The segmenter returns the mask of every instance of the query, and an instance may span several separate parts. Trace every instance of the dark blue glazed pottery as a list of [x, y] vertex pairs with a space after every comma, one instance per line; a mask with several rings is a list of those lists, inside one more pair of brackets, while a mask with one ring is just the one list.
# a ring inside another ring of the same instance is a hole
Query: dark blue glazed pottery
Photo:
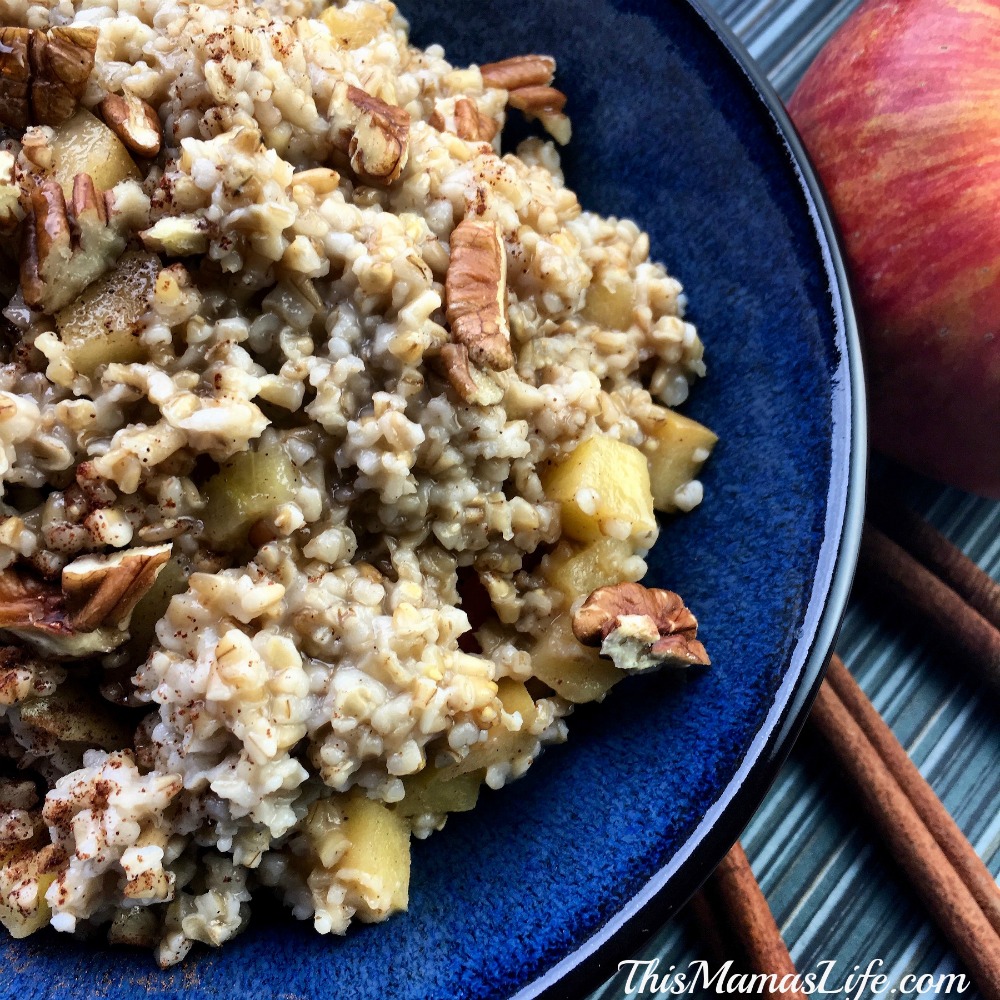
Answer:
[[594, 986], [698, 885], [741, 832], [797, 733], [817, 686], [844, 607], [859, 534], [865, 451], [860, 363], [841, 264], [822, 201], [779, 104], [726, 33], [684, 0], [399, 0], [418, 44], [442, 43], [454, 63], [483, 62], [529, 51], [555, 54], [575, 133], [563, 164], [585, 208], [637, 219], [651, 234], [653, 251], [684, 284], [707, 351], [709, 372], [685, 410], [713, 427], [722, 438], [704, 476], [706, 502], [695, 513], [668, 524], [651, 560], [651, 582], [678, 590], [697, 614], [714, 666], [684, 679], [656, 676], [627, 680], [603, 704], [579, 710], [571, 720], [569, 745], [548, 750], [522, 782], [484, 797], [477, 811], [452, 818], [444, 831], [414, 849], [410, 912], [383, 925], [359, 927], [343, 939], [325, 937], [272, 913], [277, 905], [259, 902], [249, 931], [217, 953], [197, 949], [182, 966], [161, 973], [148, 954], [86, 946], [50, 931], [22, 942], [0, 939], [0, 996], [31, 1000], [204, 997], [231, 1000], [431, 1000], [578, 996]]

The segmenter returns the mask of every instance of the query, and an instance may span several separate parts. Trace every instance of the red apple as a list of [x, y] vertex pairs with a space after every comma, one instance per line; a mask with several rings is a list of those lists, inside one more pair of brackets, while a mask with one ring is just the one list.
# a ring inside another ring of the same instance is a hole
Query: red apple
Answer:
[[975, 492], [1000, 497], [1000, 4], [994, 0], [869, 0], [856, 11], [817, 57], [789, 103], [789, 110], [823, 182], [840, 227], [853, 279], [867, 362], [872, 440], [876, 448], [931, 476]]

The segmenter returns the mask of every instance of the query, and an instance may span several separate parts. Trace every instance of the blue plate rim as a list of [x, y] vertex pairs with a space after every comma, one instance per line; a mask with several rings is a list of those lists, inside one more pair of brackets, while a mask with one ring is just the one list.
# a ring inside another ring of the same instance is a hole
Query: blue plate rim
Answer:
[[740, 40], [706, 0], [685, 0], [729, 53], [771, 115], [796, 171], [826, 266], [841, 357], [832, 385], [833, 455], [824, 540], [803, 629], [767, 717], [736, 774], [678, 852], [648, 880], [647, 884], [608, 922], [574, 950], [513, 995], [510, 1000], [576, 1000], [587, 996], [617, 970], [619, 962], [632, 956], [701, 885], [745, 829], [797, 739], [823, 679], [845, 613], [854, 576], [863, 527], [868, 458], [867, 410], [862, 350], [848, 274], [837, 229], [825, 195], [807, 153], [777, 93]]

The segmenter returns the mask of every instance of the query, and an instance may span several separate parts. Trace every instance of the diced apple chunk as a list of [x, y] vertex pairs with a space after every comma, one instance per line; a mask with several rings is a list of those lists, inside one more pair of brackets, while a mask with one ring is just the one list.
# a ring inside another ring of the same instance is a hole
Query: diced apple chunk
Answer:
[[130, 638], [138, 650], [146, 650], [155, 639], [155, 627], [164, 615], [172, 597], [186, 590], [189, 570], [179, 557], [174, 556], [165, 564], [152, 585], [133, 610], [129, 625]]
[[143, 317], [149, 306], [161, 264], [155, 255], [142, 252], [132, 252], [124, 254], [114, 269], [89, 286], [72, 302], [56, 314], [56, 327], [68, 357], [76, 370], [91, 378], [100, 366], [115, 362], [128, 363], [143, 360], [145, 351], [140, 339]]
[[410, 870], [410, 827], [403, 816], [380, 803], [360, 795], [353, 795], [344, 802], [344, 818], [342, 831], [350, 844], [337, 865], [340, 880], [355, 885], [365, 904], [356, 913], [360, 919], [368, 921], [381, 920], [390, 914], [407, 908]]
[[25, 938], [48, 924], [51, 914], [50, 908], [44, 897], [47, 890], [58, 874], [65, 855], [52, 845], [39, 849], [35, 847], [17, 848], [0, 856], [0, 886], [4, 887], [0, 895], [0, 924], [16, 939]]
[[568, 615], [562, 615], [552, 622], [543, 636], [530, 651], [533, 674], [560, 696], [573, 703], [583, 703], [602, 699], [609, 689], [627, 675], [612, 664], [600, 657], [597, 650], [583, 645], [574, 636]]
[[446, 769], [449, 773], [460, 775], [483, 769], [495, 764], [512, 761], [532, 751], [537, 737], [529, 731], [537, 713], [534, 701], [523, 683], [507, 678], [503, 678], [497, 682], [499, 698], [505, 712], [509, 714], [519, 713], [522, 721], [519, 731], [511, 731], [498, 721], [485, 740], [473, 746], [466, 757], [453, 768]]
[[326, 25], [337, 44], [348, 49], [360, 48], [373, 40], [388, 24], [388, 19], [385, 11], [373, 5], [366, 4], [353, 10], [347, 10], [336, 7], [328, 7], [319, 15], [319, 19]]
[[412, 817], [424, 814], [439, 814], [469, 811], [475, 807], [484, 775], [478, 772], [471, 772], [456, 775], [452, 769], [441, 769], [429, 766], [422, 771], [404, 779], [405, 796], [395, 807], [398, 814], [405, 817]]
[[132, 744], [133, 726], [122, 711], [70, 680], [61, 686], [51, 695], [26, 701], [19, 706], [21, 723], [30, 729], [34, 729], [66, 742], [80, 743], [110, 751]]
[[550, 583], [567, 595], [570, 601], [581, 596], [587, 596], [598, 588], [619, 583], [624, 579], [622, 565], [633, 554], [634, 548], [629, 542], [606, 538], [582, 548], [564, 541], [543, 561], [542, 572]]
[[202, 513], [207, 538], [210, 544], [219, 548], [231, 548], [243, 542], [252, 524], [275, 510], [279, 505], [293, 500], [298, 488], [299, 476], [285, 449], [277, 443], [256, 451], [244, 452], [231, 460], [204, 486], [208, 502]]
[[543, 485], [547, 498], [561, 505], [563, 534], [580, 541], [595, 542], [605, 537], [648, 541], [656, 527], [647, 459], [637, 448], [607, 436], [599, 435], [587, 439], [558, 461], [543, 478]]
[[631, 325], [633, 309], [633, 286], [625, 276], [619, 279], [595, 279], [588, 288], [582, 313], [584, 318], [606, 329], [625, 330]]
[[89, 174], [98, 190], [107, 191], [123, 180], [142, 180], [142, 175], [126, 148], [110, 128], [88, 111], [80, 108], [73, 117], [55, 129], [55, 136], [51, 144], [54, 166], [54, 179], [60, 183], [68, 200], [72, 194], [74, 177], [80, 173]]
[[705, 426], [690, 418], [665, 408], [658, 408], [654, 420], [646, 423], [644, 428], [648, 436], [645, 448], [649, 464], [651, 486], [655, 509], [671, 513], [679, 508], [675, 496], [679, 489], [696, 477], [718, 440], [717, 435]]

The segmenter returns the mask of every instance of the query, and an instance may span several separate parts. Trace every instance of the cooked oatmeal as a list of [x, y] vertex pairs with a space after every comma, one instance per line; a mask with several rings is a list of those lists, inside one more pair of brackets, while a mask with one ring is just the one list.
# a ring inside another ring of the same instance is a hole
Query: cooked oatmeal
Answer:
[[[255, 893], [272, 892], [324, 934], [406, 909], [410, 836], [423, 837], [527, 769], [544, 745], [563, 741], [572, 704], [600, 699], [630, 671], [708, 663], [691, 614], [676, 595], [640, 586], [660, 512], [687, 512], [703, 499], [698, 473], [716, 437], [675, 410], [705, 366], [679, 283], [649, 257], [649, 239], [634, 223], [587, 213], [564, 183], [557, 147], [571, 136], [552, 58], [528, 53], [486, 66], [451, 67], [440, 47], [414, 48], [392, 3], [210, 0], [0, 0], [0, 301], [4, 314], [0, 402], [0, 921], [17, 937], [47, 925], [70, 933], [105, 924], [110, 942], [153, 947], [162, 966], [180, 961], [196, 942], [218, 946], [245, 927]], [[507, 115], [527, 114], [544, 134], [500, 155]]]

